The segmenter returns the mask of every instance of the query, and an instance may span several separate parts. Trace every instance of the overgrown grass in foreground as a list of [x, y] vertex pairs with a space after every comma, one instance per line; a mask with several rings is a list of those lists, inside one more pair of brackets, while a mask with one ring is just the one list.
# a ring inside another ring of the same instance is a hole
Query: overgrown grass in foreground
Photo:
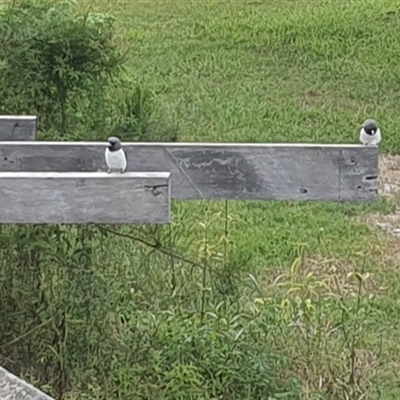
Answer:
[[[372, 211], [390, 212], [396, 204], [384, 201], [371, 205], [269, 203], [175, 202], [173, 226], [145, 231], [125, 228], [126, 238], [103, 230], [64, 231], [50, 228], [39, 239], [33, 227], [30, 237], [11, 240], [19, 232], [5, 228], [1, 237], [1, 306], [0, 354], [7, 356], [1, 361], [18, 371], [52, 393], [64, 393], [67, 399], [162, 399], [262, 399], [266, 398], [309, 399], [396, 399], [399, 395], [396, 381], [399, 353], [397, 341], [398, 322], [399, 276], [391, 249], [394, 243], [376, 235], [360, 222], [358, 217]], [[361, 1], [166, 2], [104, 1], [93, 2], [94, 9], [110, 11], [117, 17], [120, 42], [130, 48], [129, 63], [132, 79], [156, 93], [156, 116], [179, 125], [179, 140], [261, 142], [287, 141], [357, 143], [357, 125], [372, 114], [384, 126], [383, 152], [399, 152], [398, 105], [400, 91], [397, 64], [399, 27], [397, 23], [400, 1], [389, 2]], [[33, 258], [39, 249], [40, 260]]]

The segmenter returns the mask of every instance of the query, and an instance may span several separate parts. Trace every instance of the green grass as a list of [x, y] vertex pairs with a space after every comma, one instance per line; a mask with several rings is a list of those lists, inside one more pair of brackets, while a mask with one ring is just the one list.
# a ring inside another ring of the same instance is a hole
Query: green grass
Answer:
[[[137, 80], [157, 93], [158, 112], [179, 124], [179, 141], [250, 142], [293, 142], [358, 143], [358, 125], [367, 117], [374, 116], [382, 124], [384, 136], [382, 151], [396, 153], [400, 151], [399, 114], [400, 86], [398, 61], [400, 1], [257, 1], [135, 2], [118, 2], [113, 11], [118, 17], [121, 41], [130, 48], [129, 64]], [[382, 200], [377, 206], [353, 206], [326, 204], [243, 203], [230, 204], [230, 213], [238, 217], [229, 232], [237, 260], [246, 259], [246, 269], [259, 277], [268, 276], [274, 268], [288, 268], [296, 258], [296, 246], [304, 244], [307, 257], [318, 259], [341, 259], [343, 264], [352, 263], [358, 253], [371, 253], [371, 243], [380, 242], [367, 227], [355, 222], [353, 217], [369, 211], [389, 211], [391, 206]], [[393, 341], [386, 338], [387, 351], [382, 355], [383, 371], [397, 356], [395, 333], [398, 329], [394, 285], [390, 284], [388, 289], [370, 302], [369, 307], [381, 310], [368, 323], [360, 335], [365, 347], [375, 349], [382, 335], [388, 338], [394, 333]], [[196, 221], [209, 209], [210, 214], [223, 210], [223, 202], [211, 204], [178, 204], [175, 208], [183, 209]], [[398, 398], [396, 380], [384, 374], [377, 379], [382, 387], [382, 399]], [[223, 230], [222, 223], [215, 221], [210, 225], [209, 240], [214, 243]], [[387, 267], [383, 285], [399, 280], [399, 273]], [[381, 277], [379, 255], [368, 262], [368, 269]], [[199, 241], [200, 229], [189, 231], [195, 243]], [[333, 368], [344, 360], [331, 361]], [[94, 3], [104, 10], [104, 2]], [[319, 236], [322, 230], [322, 245]]]
[[[260, 142], [286, 141], [358, 143], [357, 128], [366, 116], [373, 115], [380, 121], [387, 134], [382, 150], [398, 150], [398, 134], [395, 129], [399, 88], [397, 58], [399, 47], [396, 2], [355, 1], [325, 2], [315, 1], [249, 2], [245, 1], [231, 2], [206, 1], [194, 2], [117, 2], [111, 7], [121, 26], [120, 38], [130, 48], [130, 66], [135, 77], [145, 85], [158, 93], [160, 112], [168, 115], [181, 126], [181, 140]], [[104, 9], [105, 1], [97, 4]], [[316, 96], [310, 96], [309, 92], [316, 92]]]
[[[326, 203], [230, 202], [227, 209], [225, 202], [174, 202], [174, 226], [161, 229], [161, 240], [174, 235], [173, 253], [191, 260], [189, 264], [157, 253], [157, 249], [133, 246], [131, 239], [115, 237], [107, 238], [107, 246], [98, 244], [91, 255], [96, 273], [74, 294], [68, 286], [49, 289], [54, 299], [68, 292], [71, 309], [85, 309], [79, 301], [90, 290], [87, 301], [102, 301], [108, 304], [103, 310], [88, 307], [110, 339], [106, 344], [103, 335], [79, 344], [88, 357], [69, 361], [72, 386], [68, 399], [137, 398], [212, 399], [199, 389], [206, 385], [195, 369], [187, 368], [185, 340], [191, 335], [204, 345], [203, 352], [212, 345], [191, 326], [185, 316], [191, 313], [217, 315], [218, 302], [232, 302], [234, 310], [226, 309], [226, 316], [241, 315], [234, 334], [245, 328], [247, 342], [257, 337], [283, 357], [276, 362], [276, 370], [283, 383], [294, 377], [300, 381], [301, 399], [397, 399], [400, 395], [397, 375], [400, 352], [397, 334], [399, 327], [400, 274], [386, 255], [393, 244], [360, 222], [360, 217], [371, 212], [390, 213], [396, 203], [382, 200], [375, 204], [349, 205]], [[400, 68], [397, 61], [400, 50], [400, 1], [353, 0], [166, 1], [92, 0], [93, 10], [112, 13], [117, 19], [117, 38], [129, 51], [128, 66], [133, 79], [156, 94], [155, 112], [162, 120], [172, 122], [179, 127], [178, 141], [358, 143], [358, 126], [368, 117], [375, 117], [383, 128], [382, 153], [400, 153], [400, 116], [398, 109], [400, 98]], [[132, 348], [134, 330], [140, 330], [154, 351], [149, 358], [161, 369], [150, 373], [164, 377], [168, 387], [147, 380], [147, 397], [138, 395], [133, 386], [140, 385], [138, 367], [128, 354], [145, 350]], [[72, 332], [82, 334], [84, 316], [75, 314], [70, 323]], [[163, 374], [169, 359], [168, 344], [179, 360], [166, 378]], [[65, 264], [54, 262], [43, 274], [55, 277], [54, 264], [67, 283]], [[111, 322], [121, 314], [132, 317], [127, 328]], [[357, 384], [350, 381], [352, 360], [357, 367], [354, 376], [364, 376]], [[372, 274], [367, 280], [348, 275], [355, 271]], [[254, 316], [255, 333], [242, 314]], [[112, 345], [117, 347], [127, 358], [113, 357]], [[210, 268], [205, 276], [195, 263]], [[218, 360], [222, 361], [231, 350], [224, 349]], [[240, 350], [244, 355], [248, 349], [241, 344]], [[99, 373], [101, 363], [108, 365]], [[156, 363], [162, 356], [168, 361]], [[207, 353], [210, 360], [216, 355]]]

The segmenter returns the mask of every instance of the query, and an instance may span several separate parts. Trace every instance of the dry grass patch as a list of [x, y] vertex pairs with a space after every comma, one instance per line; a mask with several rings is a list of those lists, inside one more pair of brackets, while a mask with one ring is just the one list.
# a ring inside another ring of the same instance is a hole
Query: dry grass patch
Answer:
[[400, 155], [386, 155], [379, 157], [379, 192], [380, 196], [392, 198], [398, 196], [400, 189]]
[[[289, 372], [298, 377], [302, 385], [301, 399], [318, 399], [322, 397], [328, 399], [360, 399], [373, 392], [373, 382], [378, 377], [381, 360], [375, 345], [369, 342], [364, 319], [371, 299], [384, 295], [384, 275], [379, 271], [375, 272], [368, 265], [360, 272], [360, 260], [346, 260], [337, 258], [327, 259], [316, 257], [313, 258], [296, 259], [288, 271], [277, 269], [269, 272], [268, 276], [262, 281], [262, 291], [272, 299], [281, 299], [278, 307], [279, 323], [282, 328], [282, 335], [277, 344], [279, 349], [290, 357], [293, 362]], [[378, 258], [381, 253], [375, 253]]]
[[[400, 199], [400, 156], [396, 155], [379, 156], [379, 195], [387, 198], [394, 202]], [[393, 214], [371, 213], [365, 216], [361, 217], [360, 222], [365, 223], [373, 229], [377, 228], [381, 231], [389, 235], [396, 237], [400, 237], [400, 207], [397, 207], [395, 213]], [[398, 241], [390, 241], [386, 247], [390, 254], [397, 253]]]
[[322, 256], [295, 261], [290, 270], [278, 269], [268, 271], [268, 275], [262, 281], [262, 288], [267, 294], [273, 290], [281, 290], [288, 294], [292, 294], [303, 298], [341, 296], [348, 296], [359, 294], [359, 278], [363, 279], [362, 295], [372, 296], [380, 294], [384, 289], [383, 283], [381, 277], [370, 271], [359, 272], [358, 263], [356, 260], [346, 260], [334, 258], [325, 260]]
[[360, 399], [365, 398], [364, 396], [372, 391], [372, 381], [377, 377], [377, 368], [379, 365], [379, 358], [377, 353], [367, 349], [343, 350], [343, 343], [338, 340], [334, 341], [330, 339], [330, 343], [326, 347], [323, 352], [312, 354], [312, 358], [308, 354], [302, 364], [298, 366], [296, 374], [301, 377], [302, 387], [301, 399], [307, 400], [312, 399], [319, 399], [322, 394], [327, 399]]

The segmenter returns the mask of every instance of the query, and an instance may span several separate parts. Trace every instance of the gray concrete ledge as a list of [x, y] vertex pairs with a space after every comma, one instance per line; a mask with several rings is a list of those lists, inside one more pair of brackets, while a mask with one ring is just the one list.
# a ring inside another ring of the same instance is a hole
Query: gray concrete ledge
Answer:
[[3, 400], [55, 400], [23, 380], [19, 378], [5, 369], [0, 366], [0, 399]]

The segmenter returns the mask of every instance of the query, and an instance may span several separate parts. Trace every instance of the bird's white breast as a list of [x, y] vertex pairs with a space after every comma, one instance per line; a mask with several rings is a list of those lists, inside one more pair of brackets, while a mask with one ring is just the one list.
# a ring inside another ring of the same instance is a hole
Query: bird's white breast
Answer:
[[114, 152], [112, 152], [107, 148], [106, 147], [105, 156], [105, 157], [108, 168], [113, 169], [119, 170], [120, 169], [125, 170], [127, 166], [127, 161], [123, 149], [120, 149]]
[[368, 145], [376, 145], [380, 143], [381, 139], [381, 133], [379, 127], [375, 135], [368, 135], [363, 128], [362, 128], [360, 132], [360, 140], [363, 144]]

